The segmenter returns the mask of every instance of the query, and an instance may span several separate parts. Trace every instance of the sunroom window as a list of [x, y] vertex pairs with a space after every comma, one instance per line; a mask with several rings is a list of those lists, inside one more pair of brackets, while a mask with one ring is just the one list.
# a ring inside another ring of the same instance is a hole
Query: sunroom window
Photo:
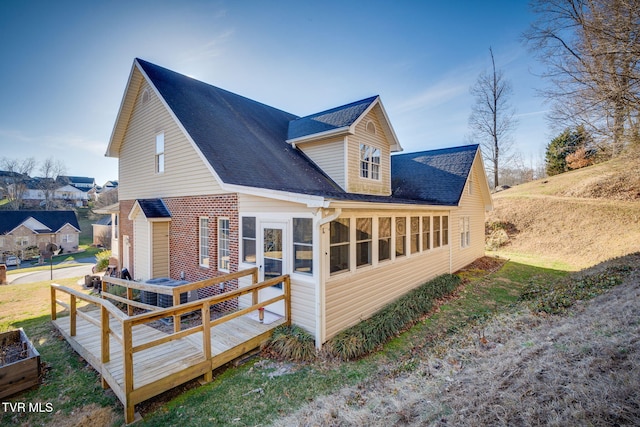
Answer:
[[308, 218], [293, 218], [293, 239], [294, 261], [294, 272], [309, 274], [313, 274], [313, 234], [312, 219]]
[[350, 235], [350, 218], [341, 218], [330, 222], [330, 273], [336, 273], [349, 270], [349, 257]]
[[359, 267], [366, 265], [370, 265], [372, 260], [371, 258], [372, 250], [372, 218], [356, 218], [356, 266]]

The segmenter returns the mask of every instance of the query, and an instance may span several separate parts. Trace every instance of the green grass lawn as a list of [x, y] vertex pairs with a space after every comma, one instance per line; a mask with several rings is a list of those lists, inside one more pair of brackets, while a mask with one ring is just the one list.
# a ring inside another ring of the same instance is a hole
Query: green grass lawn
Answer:
[[[217, 372], [212, 382], [201, 386], [192, 382], [187, 391], [174, 397], [172, 392], [137, 407], [144, 417], [142, 425], [158, 426], [193, 425], [263, 425], [298, 408], [315, 397], [336, 391], [345, 386], [361, 383], [389, 370], [411, 369], [413, 359], [423, 351], [437, 351], [439, 340], [449, 335], [482, 321], [494, 312], [507, 309], [517, 301], [525, 284], [533, 280], [552, 281], [564, 276], [567, 272], [509, 262], [501, 270], [488, 276], [466, 274], [466, 283], [455, 297], [448, 300], [437, 311], [385, 345], [379, 352], [357, 361], [340, 363], [323, 361], [302, 364], [280, 363], [256, 357], [241, 365]], [[54, 408], [54, 413], [9, 414], [1, 412], [0, 425], [5, 426], [32, 424], [45, 425], [62, 425], [66, 419], [83, 412], [83, 408], [101, 409], [110, 413], [109, 422], [119, 426], [123, 421], [122, 406], [112, 393], [101, 389], [98, 374], [72, 350], [66, 342], [53, 333], [49, 320], [49, 281], [26, 285], [0, 286], [0, 325], [0, 330], [23, 327], [40, 352], [46, 367], [43, 383], [40, 387], [13, 397], [8, 400], [20, 402], [50, 402]], [[68, 279], [60, 284], [74, 287], [78, 279]], [[284, 366], [285, 375], [277, 375]], [[26, 305], [32, 306], [31, 310], [23, 310]]]

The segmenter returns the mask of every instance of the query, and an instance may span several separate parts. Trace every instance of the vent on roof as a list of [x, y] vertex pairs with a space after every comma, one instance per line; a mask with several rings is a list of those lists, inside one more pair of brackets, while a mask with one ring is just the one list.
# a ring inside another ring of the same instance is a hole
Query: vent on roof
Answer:
[[149, 92], [148, 88], [145, 88], [142, 93], [141, 100], [141, 101], [143, 105], [147, 103], [148, 103], [150, 95]]
[[370, 120], [370, 121], [367, 122], [366, 127], [366, 131], [372, 134], [376, 134], [376, 128], [374, 122]]

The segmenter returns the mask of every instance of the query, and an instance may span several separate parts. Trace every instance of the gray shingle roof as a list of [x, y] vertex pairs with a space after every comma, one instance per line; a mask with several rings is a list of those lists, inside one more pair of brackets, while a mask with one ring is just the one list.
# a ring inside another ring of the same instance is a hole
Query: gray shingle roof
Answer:
[[341, 188], [334, 182], [301, 152], [292, 147], [286, 142], [288, 125], [296, 116], [163, 68], [137, 58], [139, 64], [220, 178], [225, 183], [305, 194], [318, 195], [328, 192], [342, 192]]
[[75, 211], [30, 211], [26, 210], [16, 211], [6, 211], [0, 210], [0, 234], [4, 234], [12, 230], [31, 217], [48, 227], [55, 233], [67, 223], [80, 231], [80, 228]]
[[328, 199], [392, 203], [457, 205], [478, 147], [475, 145], [392, 156], [392, 196], [376, 196], [347, 193], [299, 150], [290, 145], [286, 140], [348, 126], [355, 122], [377, 98], [376, 96], [302, 118], [180, 74], [140, 59], [135, 59], [141, 68], [183, 126], [198, 148], [224, 183], [324, 197]]
[[288, 134], [287, 138], [290, 140], [319, 133], [341, 128], [352, 125], [363, 113], [378, 97], [378, 95], [318, 113], [293, 120], [289, 123]]
[[461, 196], [474, 159], [479, 148], [478, 144], [465, 146], [396, 155], [391, 156], [392, 180], [392, 189], [394, 197], [418, 200], [440, 205], [456, 205]]
[[144, 214], [146, 218], [171, 218], [171, 214], [162, 199], [136, 199], [137, 202]]

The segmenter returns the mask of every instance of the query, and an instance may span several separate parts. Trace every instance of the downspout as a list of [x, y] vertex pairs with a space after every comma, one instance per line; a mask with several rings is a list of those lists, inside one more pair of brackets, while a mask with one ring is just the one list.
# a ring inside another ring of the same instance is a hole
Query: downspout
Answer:
[[318, 284], [316, 287], [315, 298], [316, 302], [315, 313], [316, 317], [315, 322], [316, 326], [315, 343], [317, 350], [321, 349], [323, 338], [324, 340], [324, 325], [323, 318], [325, 295], [325, 281], [326, 261], [326, 257], [324, 253], [324, 249], [323, 226], [339, 217], [343, 210], [337, 207], [332, 214], [323, 218], [321, 217], [323, 210], [319, 209], [316, 214], [320, 216], [316, 223], [319, 237], [319, 244], [318, 246], [320, 255], [319, 260], [319, 265]]
[[334, 208], [334, 213], [330, 215], [319, 220], [318, 225], [319, 226], [325, 225], [326, 224], [336, 219], [340, 216], [342, 212], [342, 208]]

